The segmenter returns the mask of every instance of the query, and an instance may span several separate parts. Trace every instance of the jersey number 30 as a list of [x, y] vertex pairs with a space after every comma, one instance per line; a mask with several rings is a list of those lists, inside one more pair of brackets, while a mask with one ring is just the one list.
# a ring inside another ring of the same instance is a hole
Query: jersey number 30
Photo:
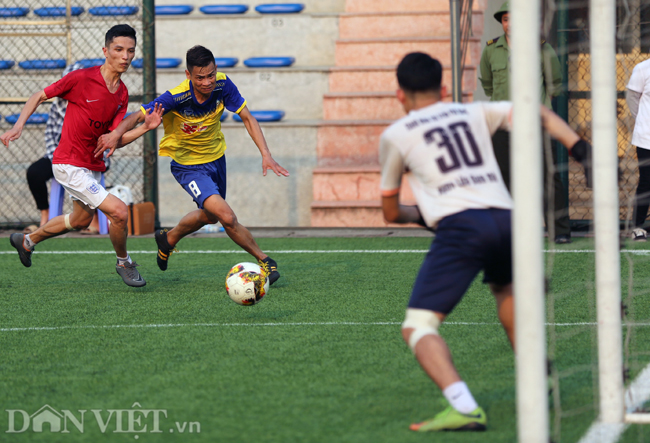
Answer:
[[469, 126], [466, 122], [457, 122], [459, 123], [450, 124], [447, 129], [441, 127], [437, 127], [429, 131], [424, 134], [425, 139], [428, 144], [435, 143], [440, 149], [445, 151], [436, 160], [441, 172], [445, 173], [460, 168], [463, 164], [469, 167], [476, 167], [483, 164], [483, 160], [477, 144]]

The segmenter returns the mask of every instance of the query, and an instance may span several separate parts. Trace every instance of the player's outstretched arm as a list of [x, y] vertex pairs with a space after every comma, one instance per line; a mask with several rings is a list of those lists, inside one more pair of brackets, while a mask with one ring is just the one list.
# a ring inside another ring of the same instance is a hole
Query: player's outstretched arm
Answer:
[[246, 105], [240, 112], [239, 114], [251, 138], [258, 148], [262, 156], [262, 163], [263, 175], [266, 176], [267, 170], [270, 169], [279, 176], [289, 176], [289, 172], [281, 166], [273, 159], [265, 139], [258, 122], [252, 115]]
[[147, 110], [145, 115], [143, 124], [125, 133], [121, 138], [118, 148], [126, 145], [132, 142], [149, 131], [157, 128], [162, 121], [164, 109], [160, 104], [156, 103], [153, 109]]
[[0, 141], [7, 147], [9, 146], [9, 142], [17, 140], [21, 136], [25, 123], [38, 107], [42, 103], [49, 98], [45, 94], [44, 90], [41, 90], [30, 97], [25, 104], [18, 119], [12, 128], [0, 136]]
[[122, 120], [118, 126], [112, 131], [99, 137], [98, 140], [98, 144], [94, 152], [95, 157], [99, 157], [102, 156], [104, 151], [108, 150], [107, 158], [113, 154], [115, 150], [131, 142], [146, 132], [144, 131], [126, 143], [122, 139], [125, 134], [132, 129], [139, 123], [145, 120], [146, 116], [140, 111], [136, 111], [131, 114]]

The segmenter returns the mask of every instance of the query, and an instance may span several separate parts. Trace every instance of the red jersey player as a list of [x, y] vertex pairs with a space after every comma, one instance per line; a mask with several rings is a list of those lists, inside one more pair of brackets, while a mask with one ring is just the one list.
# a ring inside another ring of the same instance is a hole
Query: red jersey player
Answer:
[[[44, 240], [75, 230], [86, 228], [92, 220], [95, 207], [104, 212], [111, 221], [110, 237], [117, 255], [116, 271], [128, 286], [140, 287], [147, 284], [136, 269], [137, 264], [130, 258], [126, 248], [128, 213], [127, 206], [119, 199], [106, 191], [100, 183], [101, 174], [105, 169], [104, 161], [93, 156], [99, 136], [115, 128], [125, 115], [128, 103], [128, 91], [120, 77], [128, 69], [135, 54], [136, 32], [132, 27], [124, 24], [112, 27], [106, 34], [103, 52], [107, 60], [102, 66], [74, 71], [53, 84], [34, 94], [28, 99], [14, 127], [0, 136], [0, 140], [5, 146], [19, 138], [26, 121], [45, 100], [58, 96], [69, 101], [63, 126], [61, 140], [53, 155], [53, 172], [55, 178], [73, 198], [73, 213], [55, 217], [31, 234], [26, 235], [15, 233], [10, 236], [11, 245], [17, 249], [22, 265], [31, 267], [31, 255], [36, 244]], [[162, 111], [154, 111], [147, 118], [142, 126], [132, 131], [137, 132], [160, 125]]]

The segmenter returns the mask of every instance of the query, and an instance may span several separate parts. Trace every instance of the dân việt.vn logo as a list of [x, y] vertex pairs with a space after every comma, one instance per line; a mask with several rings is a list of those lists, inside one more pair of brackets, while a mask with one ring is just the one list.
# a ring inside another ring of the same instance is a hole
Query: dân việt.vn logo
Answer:
[[174, 421], [169, 417], [167, 409], [151, 409], [143, 408], [137, 401], [128, 409], [84, 409], [72, 410], [64, 409], [58, 410], [46, 404], [33, 413], [20, 409], [6, 409], [8, 416], [8, 426], [4, 433], [48, 432], [65, 434], [70, 433], [98, 432], [105, 433], [134, 433], [137, 440], [138, 434], [151, 433], [182, 433], [197, 434], [201, 432], [201, 424], [197, 421]]

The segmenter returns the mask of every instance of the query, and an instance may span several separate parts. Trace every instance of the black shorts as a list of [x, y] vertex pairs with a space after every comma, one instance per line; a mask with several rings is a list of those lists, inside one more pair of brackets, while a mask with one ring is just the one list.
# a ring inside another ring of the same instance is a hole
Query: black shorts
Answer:
[[409, 303], [409, 308], [425, 309], [447, 314], [457, 305], [478, 273], [484, 271], [484, 283], [507, 284], [512, 282], [511, 219], [511, 211], [500, 209], [472, 209], [446, 217], [438, 225], [434, 240], [417, 276]]

